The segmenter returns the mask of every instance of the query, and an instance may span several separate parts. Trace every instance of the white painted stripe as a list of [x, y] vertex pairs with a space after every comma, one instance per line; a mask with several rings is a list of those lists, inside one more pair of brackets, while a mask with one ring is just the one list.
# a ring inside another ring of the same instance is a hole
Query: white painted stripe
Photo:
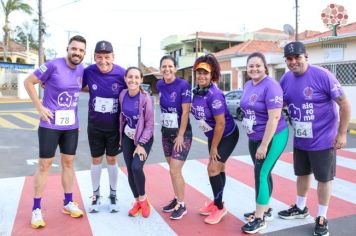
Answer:
[[356, 170], [356, 160], [355, 160], [348, 158], [347, 158], [337, 155], [337, 160], [336, 158], [337, 164], [338, 165], [349, 169]]
[[[138, 217], [129, 217], [128, 212], [131, 207], [134, 199], [130, 189], [126, 175], [120, 170], [119, 173], [117, 193], [118, 197], [118, 202], [120, 210], [118, 213], [109, 213], [108, 207], [109, 201], [108, 197], [110, 193], [110, 187], [109, 187], [107, 170], [103, 169], [102, 174], [100, 191], [101, 189], [102, 201], [101, 208], [99, 213], [87, 213], [87, 214], [93, 235], [113, 235], [117, 234], [124, 235], [161, 235], [163, 231], [165, 235], [176, 235], [174, 231], [169, 226], [165, 221], [157, 212], [153, 207], [150, 217], [146, 219], [140, 216]], [[92, 189], [90, 170], [85, 171], [80, 171], [75, 173], [78, 181], [86, 212], [87, 212], [91, 203]], [[155, 195], [160, 193], [151, 193]]]
[[[255, 193], [254, 189], [243, 183], [238, 181], [231, 177], [227, 176], [226, 181], [226, 186], [224, 192], [223, 199], [227, 208], [230, 213], [242, 221], [245, 221], [243, 214], [248, 212], [252, 212], [255, 208]], [[213, 199], [212, 191], [210, 186], [209, 179], [205, 165], [195, 160], [186, 161], [186, 162], [183, 168], [183, 175], [187, 184], [189, 184], [197, 190], [211, 199]], [[260, 233], [265, 233], [297, 226], [304, 224], [312, 223], [313, 219], [311, 218], [294, 221], [288, 221], [281, 219], [277, 216], [277, 212], [289, 208], [289, 206], [273, 198], [271, 198], [270, 204], [274, 210], [274, 219], [272, 222], [268, 222], [268, 227]], [[168, 166], [165, 162], [164, 164], [160, 164], [168, 170]], [[204, 202], [202, 205], [197, 207], [204, 207]], [[189, 199], [189, 196], [185, 197]]]
[[[356, 204], [356, 184], [350, 182], [339, 178], [334, 178], [332, 196], [334, 196], [351, 203]], [[294, 182], [296, 181], [296, 177], [294, 173], [293, 165], [289, 163], [279, 160], [276, 164], [273, 170], [273, 173], [280, 176], [288, 179]], [[231, 157], [237, 160], [241, 161], [252, 166], [253, 166], [251, 158], [248, 156], [240, 156], [236, 157]], [[317, 189], [317, 182], [313, 178], [312, 183], [312, 187], [313, 189]]]
[[0, 179], [0, 192], [2, 193], [0, 203], [0, 235], [11, 235], [12, 229], [14, 224], [17, 211], [24, 183], [25, 177], [17, 177], [15, 178], [8, 178]]

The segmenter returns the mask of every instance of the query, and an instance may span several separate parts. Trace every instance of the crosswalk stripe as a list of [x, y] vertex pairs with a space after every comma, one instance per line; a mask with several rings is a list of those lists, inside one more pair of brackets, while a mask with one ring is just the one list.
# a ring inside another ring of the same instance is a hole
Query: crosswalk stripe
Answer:
[[34, 126], [34, 128], [37, 128], [39, 124], [39, 120], [32, 117], [24, 114], [22, 113], [14, 113], [11, 115], [21, 120]]
[[0, 118], [0, 126], [1, 126], [5, 128], [19, 129], [22, 128], [13, 123], [1, 117]]
[[[115, 235], [119, 232], [123, 235], [222, 235], [242, 235], [240, 229], [244, 222], [243, 213], [255, 210], [255, 198], [253, 166], [250, 157], [246, 156], [231, 157], [228, 161], [226, 167], [226, 186], [223, 198], [229, 213], [219, 224], [212, 226], [206, 225], [203, 221], [204, 217], [198, 215], [198, 209], [212, 200], [213, 196], [207, 172], [207, 160], [189, 160], [184, 164], [183, 173], [186, 182], [185, 197], [188, 213], [184, 218], [178, 221], [169, 220], [169, 214], [161, 212], [161, 207], [169, 202], [173, 196], [168, 163], [146, 164], [144, 169], [146, 176], [146, 191], [153, 207], [151, 216], [146, 219], [139, 217], [134, 218], [126, 216], [134, 199], [128, 183], [125, 166], [120, 168], [119, 173], [117, 194], [120, 212], [116, 213], [109, 213], [107, 208], [109, 192], [108, 175], [106, 169], [103, 169], [100, 188], [103, 202], [100, 212], [95, 214], [87, 213], [82, 219], [73, 219], [61, 213], [63, 194], [59, 174], [50, 175], [43, 197], [42, 208], [47, 225], [44, 229], [34, 231], [30, 226], [30, 222], [32, 202], [32, 185], [33, 177], [23, 177], [0, 179], [0, 191], [7, 193], [2, 195], [0, 203], [0, 235], [41, 235]], [[283, 160], [278, 160], [273, 172], [274, 186], [273, 193], [270, 204], [274, 211], [274, 220], [260, 233], [268, 233], [314, 222], [312, 217], [303, 220], [287, 221], [278, 218], [277, 212], [286, 209], [290, 203], [294, 203], [296, 194], [294, 173], [292, 169], [292, 164]], [[330, 219], [356, 214], [356, 195], [355, 184], [341, 179], [335, 179], [328, 214]], [[89, 197], [92, 193], [90, 170], [76, 171], [76, 179], [74, 191], [74, 198], [84, 210], [88, 212], [91, 201]], [[314, 217], [317, 210], [317, 196], [315, 183], [308, 193], [308, 206], [311, 213]]]
[[348, 150], [337, 150], [337, 155], [353, 159], [354, 160], [356, 160], [356, 151], [355, 149], [352, 149]]

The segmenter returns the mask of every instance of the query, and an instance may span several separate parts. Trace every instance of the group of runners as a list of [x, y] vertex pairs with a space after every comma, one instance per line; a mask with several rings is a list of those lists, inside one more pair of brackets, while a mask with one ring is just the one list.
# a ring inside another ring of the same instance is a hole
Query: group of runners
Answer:
[[[63, 212], [73, 217], [81, 217], [84, 213], [73, 200], [73, 163], [78, 142], [78, 102], [80, 91], [89, 92], [87, 133], [92, 158], [91, 175], [93, 194], [89, 212], [94, 213], [101, 210], [100, 180], [104, 158], [106, 158], [110, 190], [109, 212], [118, 212], [117, 195], [116, 191], [118, 175], [117, 156], [121, 151], [127, 167], [128, 181], [135, 200], [127, 215], [134, 216], [150, 217], [151, 208], [145, 188], [145, 174], [143, 168], [153, 144], [154, 122], [154, 106], [150, 95], [139, 86], [143, 83], [143, 72], [137, 67], [123, 68], [114, 64], [114, 52], [110, 41], [100, 41], [96, 44], [94, 57], [95, 63], [85, 68], [81, 64], [86, 52], [86, 40], [81, 36], [75, 36], [70, 39], [67, 49], [67, 56], [46, 62], [25, 80], [25, 87], [40, 115], [40, 123], [38, 131], [39, 143], [39, 161], [34, 180], [34, 194], [31, 224], [33, 228], [40, 228], [46, 225], [41, 212], [41, 198], [50, 168], [58, 145], [60, 149], [64, 198]], [[279, 217], [286, 219], [305, 218], [309, 216], [306, 200], [312, 173], [318, 182], [317, 188], [319, 205], [315, 225], [314, 235], [328, 235], [327, 210], [331, 194], [332, 181], [335, 176], [336, 162], [336, 150], [345, 146], [347, 127], [350, 116], [350, 105], [336, 77], [325, 69], [309, 64], [307, 52], [302, 42], [291, 42], [284, 47], [285, 60], [289, 70], [279, 82], [269, 76], [266, 60], [263, 54], [256, 52], [248, 56], [246, 68], [249, 80], [245, 84], [240, 105], [245, 114], [242, 124], [249, 140], [249, 150], [254, 166], [256, 207], [253, 212], [245, 214], [246, 224], [240, 229], [247, 233], [256, 233], [266, 227], [266, 222], [273, 219], [272, 209], [269, 204], [273, 185], [271, 171], [287, 144], [289, 129], [282, 112], [284, 106], [288, 107], [294, 130], [294, 170], [297, 177], [297, 191], [296, 202], [288, 209], [278, 213]], [[228, 110], [223, 92], [217, 86], [220, 76], [220, 66], [213, 54], [207, 54], [196, 59], [193, 70], [196, 86], [193, 90], [188, 82], [176, 75], [177, 67], [175, 59], [169, 55], [163, 56], [160, 62], [160, 71], [163, 78], [157, 82], [157, 90], [159, 94], [160, 114], [163, 153], [169, 166], [169, 171], [173, 188], [172, 199], [167, 199], [167, 205], [162, 206], [162, 211], [169, 213], [172, 220], [181, 219], [188, 211], [185, 202], [185, 182], [182, 171], [192, 143], [192, 129], [189, 113], [193, 115], [199, 127], [207, 137], [208, 143], [209, 161], [207, 169], [214, 200], [199, 209], [199, 214], [206, 216], [203, 221], [208, 224], [218, 224], [227, 213], [223, 198], [226, 179], [225, 166], [239, 139], [239, 129]], [[39, 83], [45, 88], [42, 102], [38, 97], [34, 86]]]

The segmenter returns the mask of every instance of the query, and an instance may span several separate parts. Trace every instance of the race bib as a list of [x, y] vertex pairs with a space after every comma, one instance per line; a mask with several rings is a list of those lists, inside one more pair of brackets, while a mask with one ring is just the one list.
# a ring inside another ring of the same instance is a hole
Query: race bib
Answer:
[[242, 127], [246, 129], [247, 134], [255, 133], [254, 132], [253, 128], [254, 122], [254, 120], [246, 118], [243, 118], [242, 123]]
[[161, 124], [163, 127], [170, 128], [178, 128], [178, 118], [177, 113], [161, 113], [160, 120], [161, 118]]
[[304, 122], [294, 121], [293, 124], [294, 124], [295, 136], [295, 137], [302, 138], [313, 138], [312, 123], [310, 122]]
[[113, 104], [114, 102], [112, 98], [108, 98], [96, 97], [95, 106], [95, 111], [103, 113], [112, 112], [113, 108]]
[[124, 129], [124, 132], [126, 136], [133, 140], [134, 140], [135, 135], [136, 131], [136, 129], [128, 127], [130, 126], [128, 125], [126, 125]]
[[200, 119], [198, 122], [199, 127], [204, 133], [206, 132], [208, 132], [214, 129], [208, 125], [204, 119]]
[[69, 126], [75, 124], [75, 115], [74, 110], [57, 110], [55, 113], [55, 125], [62, 126]]

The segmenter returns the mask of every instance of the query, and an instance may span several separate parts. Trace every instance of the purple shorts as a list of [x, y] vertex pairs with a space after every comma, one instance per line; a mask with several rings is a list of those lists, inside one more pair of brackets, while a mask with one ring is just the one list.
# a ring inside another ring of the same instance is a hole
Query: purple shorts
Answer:
[[171, 158], [179, 160], [184, 161], [186, 160], [192, 143], [192, 132], [190, 131], [186, 131], [184, 135], [184, 140], [183, 142], [184, 146], [180, 152], [177, 152], [174, 148], [174, 141], [177, 136], [176, 134], [166, 135], [162, 134], [162, 144], [165, 157], [171, 157]]

